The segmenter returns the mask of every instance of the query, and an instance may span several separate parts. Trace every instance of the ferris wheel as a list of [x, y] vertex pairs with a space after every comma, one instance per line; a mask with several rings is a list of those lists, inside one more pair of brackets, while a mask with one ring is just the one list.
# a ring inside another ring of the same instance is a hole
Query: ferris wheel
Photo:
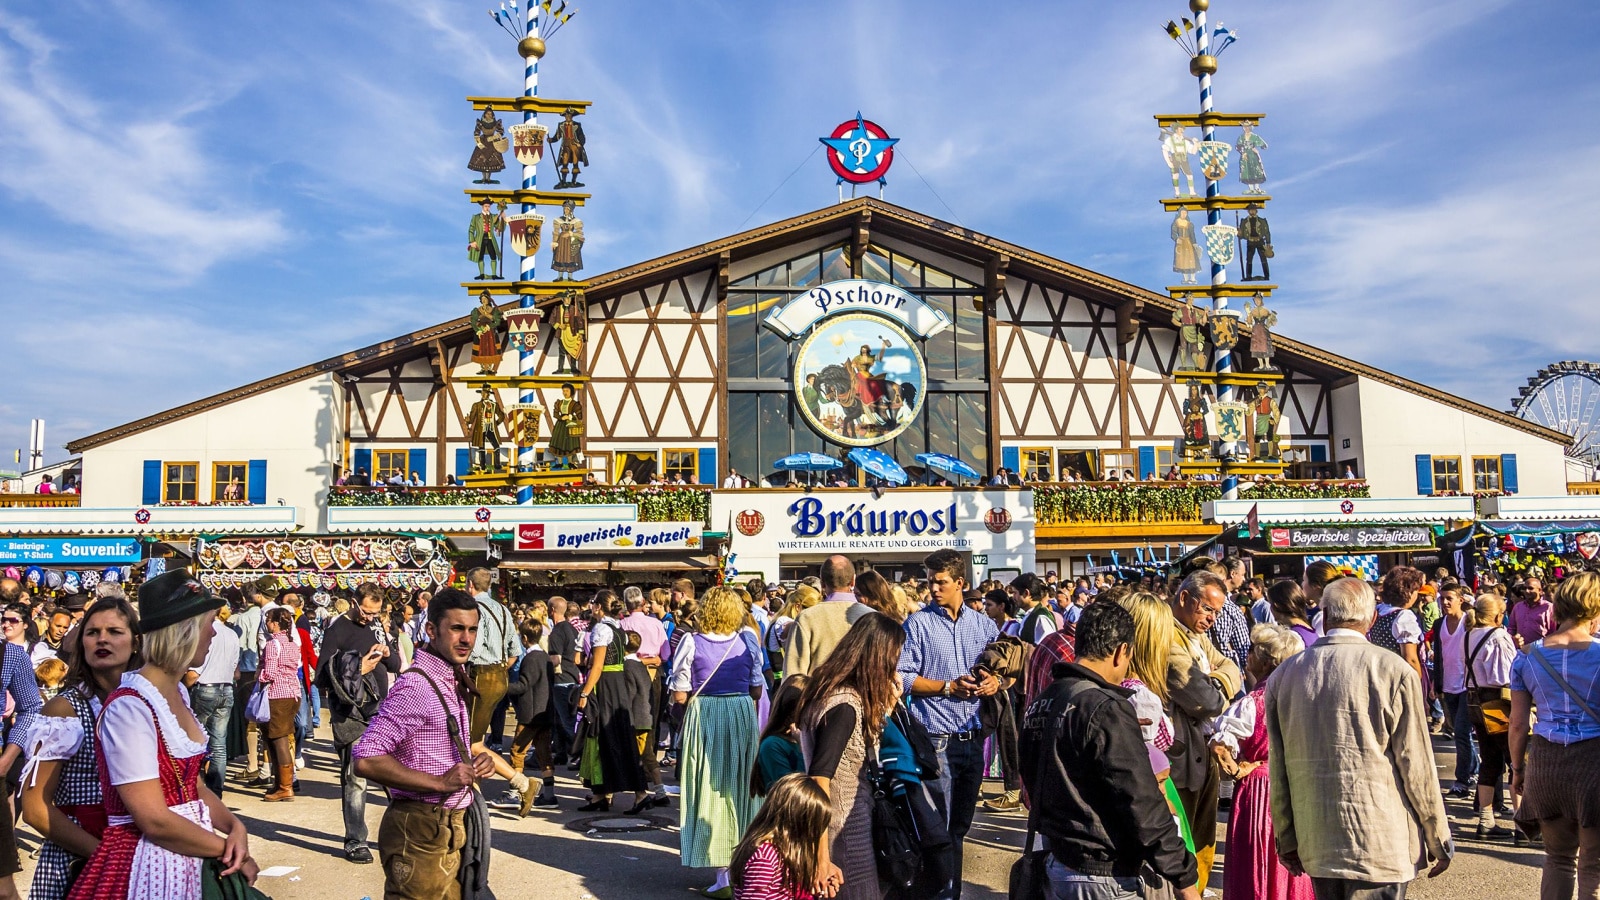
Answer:
[[1590, 466], [1600, 465], [1600, 366], [1586, 361], [1562, 361], [1540, 369], [1519, 392], [1513, 403], [1513, 412], [1521, 418], [1567, 434], [1573, 439], [1566, 455], [1583, 460]]

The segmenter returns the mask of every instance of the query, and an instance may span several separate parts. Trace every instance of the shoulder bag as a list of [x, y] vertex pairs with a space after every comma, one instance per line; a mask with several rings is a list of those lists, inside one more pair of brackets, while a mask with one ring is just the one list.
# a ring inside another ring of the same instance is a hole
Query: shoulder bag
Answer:
[[898, 891], [909, 889], [915, 882], [923, 867], [922, 848], [916, 832], [916, 827], [907, 809], [895, 800], [891, 780], [882, 769], [876, 747], [865, 759], [866, 774], [872, 791], [871, 822], [872, 843], [879, 877]]
[[[470, 788], [472, 803], [466, 810], [464, 821], [466, 839], [458, 874], [462, 900], [474, 900], [481, 897], [491, 897], [488, 874], [491, 845], [491, 835], [487, 804], [480, 791], [475, 786]], [[460, 723], [443, 696], [442, 691], [432, 678], [420, 669], [414, 669], [433, 689], [445, 714], [447, 726], [461, 762], [471, 766], [472, 760], [470, 753], [460, 736]], [[441, 796], [441, 804], [449, 796]]]
[[1486, 734], [1497, 735], [1506, 733], [1509, 729], [1510, 699], [1508, 687], [1482, 687], [1477, 685], [1473, 664], [1476, 655], [1501, 627], [1497, 626], [1488, 631], [1476, 647], [1467, 652], [1470, 641], [1470, 628], [1463, 638], [1463, 649], [1465, 653], [1465, 673], [1469, 716], [1472, 722], [1483, 729]]

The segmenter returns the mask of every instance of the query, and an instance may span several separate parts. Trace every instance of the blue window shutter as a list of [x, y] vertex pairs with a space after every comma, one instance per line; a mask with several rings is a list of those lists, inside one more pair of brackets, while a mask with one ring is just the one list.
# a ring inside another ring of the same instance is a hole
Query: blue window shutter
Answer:
[[1433, 487], [1432, 456], [1424, 454], [1417, 454], [1415, 458], [1417, 485], [1418, 495], [1433, 495]]
[[427, 478], [427, 452], [425, 448], [413, 448], [408, 451], [408, 471], [407, 476], [414, 472], [421, 476], [426, 482]]
[[1154, 474], [1156, 469], [1156, 446], [1140, 446], [1138, 450], [1138, 475], [1141, 480], [1148, 478]]
[[1502, 490], [1507, 493], [1518, 493], [1518, 477], [1517, 462], [1515, 454], [1503, 454], [1501, 458], [1501, 472]]
[[1320, 445], [1313, 445], [1310, 449], [1310, 458], [1312, 462], [1328, 462], [1328, 451], [1327, 447]]
[[247, 501], [253, 505], [262, 505], [266, 504], [267, 488], [267, 461], [262, 459], [248, 461], [247, 489]]
[[355, 449], [353, 456], [353, 468], [358, 471], [365, 470], [369, 475], [372, 474], [372, 451], [368, 448]]
[[1001, 455], [1001, 466], [1012, 472], [1019, 472], [1020, 466], [1020, 450], [1016, 447], [1003, 447]]
[[147, 505], [159, 504], [161, 500], [162, 478], [162, 462], [158, 460], [144, 460], [143, 465], [142, 504]]
[[698, 453], [698, 481], [702, 484], [714, 485], [718, 483], [717, 474], [717, 451], [713, 448], [699, 448]]
[[455, 452], [455, 475], [459, 478], [469, 474], [470, 470], [470, 448], [457, 448]]

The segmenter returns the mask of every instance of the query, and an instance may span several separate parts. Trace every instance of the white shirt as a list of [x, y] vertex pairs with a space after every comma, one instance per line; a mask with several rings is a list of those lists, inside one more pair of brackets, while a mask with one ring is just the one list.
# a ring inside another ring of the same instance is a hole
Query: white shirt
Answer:
[[47, 659], [57, 658], [57, 653], [42, 639], [32, 646], [30, 653], [30, 662], [35, 668], [42, 662]]
[[1225, 747], [1234, 755], [1239, 754], [1239, 742], [1253, 735], [1257, 724], [1255, 698], [1247, 694], [1227, 707], [1223, 713], [1206, 726], [1205, 730], [1212, 741]]
[[726, 488], [732, 489], [741, 487], [741, 480], [738, 476], [730, 474], [723, 482], [723, 487]]
[[1475, 683], [1477, 687], [1500, 687], [1509, 685], [1512, 665], [1517, 653], [1514, 642], [1506, 628], [1473, 628], [1467, 640], [1469, 650], [1474, 652], [1472, 670]]
[[[298, 617], [292, 607], [286, 604], [275, 601], [270, 601], [265, 605], [261, 607], [261, 618], [259, 627], [260, 647], [264, 647], [268, 636], [265, 621], [266, 614], [273, 609], [281, 608], [289, 611], [292, 622], [297, 622]], [[297, 624], [289, 630], [293, 642], [298, 648], [301, 643], [301, 637]]]
[[1447, 617], [1441, 618], [1439, 625], [1442, 683], [1443, 693], [1458, 694], [1465, 692], [1465, 652], [1463, 646], [1463, 639], [1468, 631], [1464, 615], [1453, 632], [1450, 628]]
[[191, 670], [198, 673], [197, 684], [207, 685], [232, 684], [238, 667], [241, 643], [240, 638], [229, 628], [220, 621], [213, 620], [213, 637], [206, 658], [201, 666]]
[[[1422, 637], [1422, 632], [1420, 623], [1414, 611], [1407, 609], [1402, 611], [1400, 615], [1395, 618], [1392, 624], [1392, 632], [1395, 642], [1399, 645], [1412, 644], [1420, 644]], [[1395, 612], [1400, 608], [1379, 602], [1376, 610], [1379, 617]]]
[[[207, 744], [191, 740], [158, 690], [140, 675], [131, 672], [123, 675], [122, 684], [137, 691], [156, 710], [156, 718], [152, 720], [150, 708], [133, 698], [121, 698], [109, 704], [102, 712], [97, 729], [99, 750], [104, 756], [112, 785], [159, 779], [158, 726], [173, 758], [185, 758], [208, 752]], [[179, 691], [185, 703], [189, 703], [187, 690], [180, 683]]]

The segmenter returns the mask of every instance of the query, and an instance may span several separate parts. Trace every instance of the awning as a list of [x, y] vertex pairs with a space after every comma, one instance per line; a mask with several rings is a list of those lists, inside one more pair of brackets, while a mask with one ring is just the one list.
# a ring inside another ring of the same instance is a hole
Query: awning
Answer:
[[1209, 523], [1231, 525], [1244, 524], [1252, 508], [1256, 509], [1260, 525], [1322, 525], [1356, 523], [1417, 524], [1441, 524], [1446, 522], [1469, 521], [1477, 517], [1474, 497], [1363, 498], [1230, 500], [1208, 501], [1202, 507], [1202, 518]]
[[1592, 519], [1532, 520], [1515, 520], [1489, 519], [1478, 521], [1477, 526], [1480, 532], [1495, 535], [1531, 535], [1600, 532], [1600, 518]]
[[711, 569], [717, 567], [717, 560], [708, 556], [664, 556], [658, 559], [628, 559], [624, 560], [559, 558], [551, 559], [524, 558], [506, 559], [497, 563], [498, 568], [525, 571], [693, 571]]
[[35, 535], [136, 535], [141, 536], [239, 534], [287, 534], [298, 530], [298, 508], [293, 506], [263, 505], [175, 506], [151, 505], [144, 507], [111, 508], [101, 507], [0, 507], [0, 533]]

